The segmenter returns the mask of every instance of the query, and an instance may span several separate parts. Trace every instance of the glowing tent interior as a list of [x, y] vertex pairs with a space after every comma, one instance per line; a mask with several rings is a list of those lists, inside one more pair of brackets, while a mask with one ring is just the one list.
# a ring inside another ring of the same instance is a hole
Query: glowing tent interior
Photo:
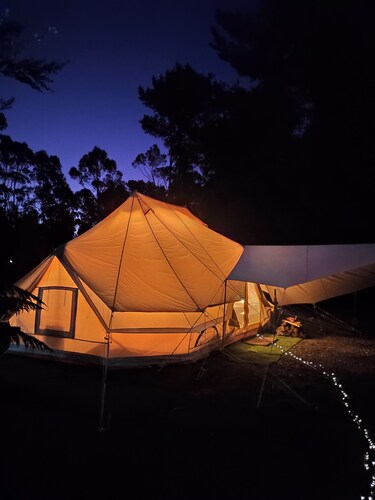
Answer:
[[258, 283], [225, 280], [244, 251], [243, 246], [215, 232], [185, 208], [159, 201], [135, 192], [117, 209], [90, 230], [59, 247], [38, 266], [16, 284], [38, 296], [46, 306], [36, 311], [24, 311], [10, 318], [10, 325], [20, 327], [23, 332], [34, 334], [54, 350], [52, 354], [41, 353], [59, 359], [96, 363], [106, 359], [110, 367], [193, 360], [205, 356], [212, 350], [254, 333], [261, 324], [265, 322], [272, 307], [266, 300]]

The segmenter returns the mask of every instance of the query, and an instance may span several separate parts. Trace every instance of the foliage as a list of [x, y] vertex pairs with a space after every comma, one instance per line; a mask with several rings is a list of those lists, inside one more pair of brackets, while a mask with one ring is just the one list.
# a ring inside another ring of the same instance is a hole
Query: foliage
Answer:
[[18, 23], [8, 20], [4, 13], [0, 15], [0, 75], [14, 79], [38, 91], [42, 91], [51, 90], [51, 85], [53, 81], [53, 75], [57, 74], [67, 63], [64, 63], [52, 61], [48, 62], [40, 59], [32, 58], [23, 58], [21, 54], [25, 48], [25, 42], [23, 38], [24, 27]]
[[[152, 78], [152, 86], [148, 88], [139, 87], [138, 91], [139, 97], [143, 104], [154, 113], [145, 115], [140, 122], [145, 132], [162, 141], [168, 153], [169, 165], [160, 164], [163, 169], [159, 171], [168, 187], [170, 197], [179, 203], [185, 203], [195, 197], [205, 183], [211, 172], [202, 138], [207, 123], [215, 121], [222, 111], [217, 108], [216, 104], [223, 90], [223, 86], [213, 80], [213, 75], [203, 75], [197, 72], [189, 65], [177, 64], [163, 75]], [[141, 158], [141, 161], [147, 160], [147, 152], [145, 157]]]
[[109, 158], [107, 152], [96, 146], [92, 150], [81, 158], [77, 167], [72, 167], [69, 172], [70, 176], [81, 184], [83, 188], [75, 194], [78, 211], [78, 232], [79, 234], [88, 229], [97, 223], [116, 208], [125, 200], [128, 193], [124, 182], [122, 179], [122, 172], [118, 169], [115, 161]]
[[162, 153], [161, 152], [157, 144], [153, 144], [145, 153], [138, 154], [132, 164], [135, 168], [139, 168], [145, 179], [156, 185], [162, 184], [168, 189], [171, 167], [171, 166], [167, 164], [167, 155]]
[[21, 143], [13, 140], [8, 136], [4, 135], [0, 135], [0, 208], [13, 222], [21, 214], [29, 213], [33, 208], [33, 199], [31, 185], [31, 178], [33, 158], [33, 153], [26, 143]]
[[20, 312], [40, 309], [44, 304], [40, 299], [31, 293], [14, 285], [6, 287], [4, 285], [0, 290], [0, 353], [5, 352], [12, 343], [18, 346], [22, 344], [27, 348], [38, 349], [44, 351], [52, 351], [44, 342], [31, 335], [24, 333], [20, 328], [10, 326], [8, 321], [11, 316]]
[[0, 321], [7, 320], [11, 316], [21, 311], [30, 311], [42, 308], [43, 302], [39, 298], [15, 285], [11, 286], [0, 288]]
[[140, 180], [130, 180], [127, 182], [127, 186], [130, 192], [137, 191], [147, 196], [155, 198], [159, 200], [163, 200], [167, 201], [168, 193], [167, 189], [163, 186], [154, 184], [153, 182]]
[[[250, 186], [258, 183], [265, 171], [258, 168], [251, 168], [255, 161], [262, 163], [263, 169], [273, 161], [268, 149], [268, 142], [262, 134], [267, 128], [267, 123], [259, 121], [259, 114], [253, 113], [259, 109], [258, 98], [251, 92], [238, 86], [233, 87], [214, 81], [211, 75], [202, 75], [196, 72], [188, 65], [177, 65], [160, 78], [153, 78], [152, 87], [145, 89], [139, 88], [139, 96], [143, 103], [152, 110], [153, 115], [145, 115], [141, 121], [143, 129], [151, 135], [161, 140], [169, 153], [170, 161], [168, 167], [168, 196], [171, 201], [190, 206], [199, 217], [207, 221], [211, 227], [239, 241], [244, 238], [243, 219], [238, 217], [238, 210], [250, 212], [248, 191]], [[137, 158], [146, 166], [149, 159], [146, 154]], [[252, 194], [254, 204], [259, 204], [259, 196], [255, 190]], [[245, 200], [245, 204], [239, 205], [238, 199]]]
[[[53, 249], [55, 245], [73, 237], [74, 223], [73, 215], [74, 204], [65, 179], [62, 174], [58, 159], [41, 152], [35, 154], [26, 143], [21, 143], [13, 140], [8, 136], [0, 134], [0, 228], [6, 236], [6, 244], [0, 247], [0, 273], [3, 279], [11, 283]], [[10, 9], [0, 12], [0, 76], [13, 79], [39, 92], [50, 91], [54, 76], [67, 64], [30, 57], [24, 57], [24, 51], [30, 48], [32, 41], [24, 38], [24, 27], [10, 19]], [[0, 100], [0, 132], [7, 128], [5, 113], [14, 105], [14, 98], [2, 96]]]
[[97, 197], [105, 188], [108, 180], [115, 180], [117, 174], [119, 175], [115, 161], [110, 159], [105, 151], [95, 146], [92, 151], [86, 154], [81, 158], [77, 167], [72, 167], [69, 172], [69, 174], [73, 179], [78, 181], [83, 187], [88, 186], [93, 189]]
[[[0, 248], [1, 274], [3, 278], [10, 280], [12, 275], [15, 281], [60, 244], [74, 237], [75, 217], [75, 198], [63, 174], [61, 164], [57, 157], [49, 156], [43, 150], [35, 153], [24, 143], [20, 143], [5, 135], [0, 135], [0, 227], [6, 235], [6, 244]], [[25, 256], [25, 248], [29, 249]]]
[[371, 21], [375, 13], [375, 6], [371, 4], [348, 2], [339, 6], [333, 3], [287, 0], [281, 3], [276, 0], [263, 0], [257, 11], [241, 14], [217, 11], [217, 26], [213, 28], [213, 46], [220, 58], [229, 63], [243, 79], [247, 79], [250, 96], [256, 96], [252, 108], [247, 108], [258, 124], [259, 134], [253, 134], [254, 128], [248, 129], [246, 122], [242, 122], [247, 129], [249, 140], [256, 149], [259, 144], [267, 145], [269, 162], [251, 161], [255, 169], [266, 168], [270, 175], [262, 179], [267, 183], [267, 206], [274, 204], [275, 226], [285, 224], [285, 233], [291, 242], [293, 230], [309, 242], [338, 242], [344, 238], [353, 242], [368, 237], [368, 228], [361, 213], [370, 209], [374, 191], [372, 184], [362, 181], [370, 176], [374, 166], [375, 147], [373, 143], [375, 102], [373, 96], [375, 75], [370, 62], [375, 56], [375, 38]]
[[44, 233], [48, 235], [53, 248], [60, 244], [73, 238], [74, 234], [76, 220], [75, 219], [76, 203], [74, 194], [63, 173], [61, 164], [59, 158], [55, 156], [50, 156], [44, 151], [37, 151], [34, 156], [32, 177], [33, 191], [35, 204]]
[[[32, 89], [40, 92], [52, 90], [53, 76], [63, 69], [67, 62], [47, 61], [30, 57], [22, 57], [22, 54], [30, 42], [24, 40], [23, 33], [25, 28], [19, 23], [9, 20], [10, 10], [8, 9], [0, 13], [0, 76], [13, 79], [32, 88]], [[4, 130], [7, 126], [7, 122], [4, 112], [12, 107], [15, 98], [9, 98], [5, 99], [0, 97], [0, 130]]]
[[[375, 56], [375, 37], [371, 22], [375, 13], [375, 6], [350, 3], [340, 7], [322, 2], [289, 0], [281, 3], [276, 0], [265, 0], [247, 12], [217, 11], [216, 24], [212, 29], [212, 46], [220, 58], [235, 69], [240, 79], [236, 84], [228, 85], [214, 79], [212, 75], [200, 75], [191, 66], [178, 64], [163, 75], [152, 78], [152, 85], [146, 89], [139, 87], [139, 99], [151, 111], [141, 119], [142, 130], [163, 142], [170, 158], [169, 196], [184, 205], [194, 200], [200, 211], [199, 215], [213, 228], [243, 243], [320, 243], [359, 242], [368, 237], [368, 225], [362, 213], [372, 211], [371, 202], [375, 193], [373, 183], [362, 181], [371, 177], [375, 159], [374, 130], [375, 101], [373, 97], [375, 75], [370, 62]], [[147, 154], [140, 157], [140, 163], [147, 166]]]
[[0, 98], [0, 131], [1, 131], [7, 128], [7, 121], [4, 113], [2, 112], [11, 109], [15, 99], [14, 98], [8, 99], [7, 100], [2, 98]]

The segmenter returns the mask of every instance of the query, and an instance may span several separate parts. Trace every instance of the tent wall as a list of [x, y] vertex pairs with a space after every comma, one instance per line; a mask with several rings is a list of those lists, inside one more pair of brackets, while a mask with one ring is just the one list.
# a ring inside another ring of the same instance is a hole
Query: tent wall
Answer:
[[[37, 286], [29, 291], [35, 295], [41, 297], [45, 305], [41, 311], [23, 311], [10, 319], [10, 325], [20, 327], [25, 333], [36, 334], [36, 337], [44, 342], [52, 349], [58, 351], [75, 352], [100, 356], [104, 356], [104, 344], [105, 330], [102, 324], [91, 308], [82, 294], [57, 258], [52, 257], [48, 267], [43, 273]], [[64, 313], [70, 316], [65, 318], [54, 317], [50, 319], [50, 312], [56, 300], [56, 295], [61, 295], [61, 300], [64, 301], [64, 297], [71, 289], [76, 290], [77, 298], [76, 309], [62, 308]], [[74, 323], [73, 338], [65, 338], [64, 328], [72, 319]], [[39, 326], [50, 327], [51, 334], [38, 334]], [[61, 325], [61, 337], [59, 333], [59, 325]]]
[[[212, 350], [229, 344], [255, 332], [267, 317], [267, 310], [261, 299], [258, 284], [235, 282], [228, 283], [229, 295], [243, 297], [237, 301], [208, 307], [201, 312], [116, 312], [112, 314], [107, 307], [86, 284], [73, 278], [55, 255], [50, 260], [49, 265], [43, 272], [38, 283], [31, 291], [35, 295], [40, 296], [46, 305], [41, 312], [30, 311], [21, 313], [12, 317], [11, 324], [20, 327], [24, 332], [34, 334], [54, 351], [51, 356], [63, 359], [75, 359], [78, 355], [79, 362], [85, 362], [84, 355], [97, 358], [98, 364], [107, 354], [107, 332], [110, 332], [109, 357], [109, 364], [114, 366], [141, 365], [154, 361], [167, 362], [195, 360], [207, 355]], [[74, 291], [77, 297], [76, 307], [74, 311], [74, 326], [71, 332], [65, 331], [70, 323], [70, 317], [63, 318], [63, 314], [69, 315], [72, 310], [67, 298]], [[44, 327], [51, 328], [50, 334], [40, 334]], [[56, 332], [60, 326], [62, 331]], [[233, 318], [237, 319], [238, 323], [234, 322]]]

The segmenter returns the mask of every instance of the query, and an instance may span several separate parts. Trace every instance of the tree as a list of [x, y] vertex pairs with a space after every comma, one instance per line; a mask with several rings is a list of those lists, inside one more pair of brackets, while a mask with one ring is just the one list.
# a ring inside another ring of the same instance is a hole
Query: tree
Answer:
[[78, 167], [72, 167], [69, 172], [69, 174], [73, 179], [78, 181], [83, 187], [88, 186], [94, 193], [97, 198], [104, 190], [108, 179], [114, 180], [119, 174], [115, 161], [110, 159], [105, 151], [95, 146], [92, 151], [86, 154], [80, 159]]
[[13, 98], [5, 100], [5, 99], [0, 98], [0, 131], [5, 130], [7, 127], [7, 121], [5, 116], [4, 111], [11, 109], [15, 99]]
[[[243, 243], [326, 243], [353, 242], [375, 237], [367, 228], [367, 221], [362, 215], [363, 210], [370, 212], [374, 191], [373, 184], [362, 180], [371, 178], [375, 155], [373, 137], [374, 131], [375, 101], [373, 97], [375, 74], [370, 63], [375, 54], [375, 37], [371, 22], [375, 9], [371, 4], [358, 6], [353, 2], [339, 7], [321, 2], [289, 0], [281, 3], [276, 0], [263, 0], [254, 11], [236, 13], [218, 11], [216, 25], [212, 29], [213, 39], [212, 46], [221, 58], [232, 66], [241, 78], [241, 83], [229, 86], [197, 73], [188, 65], [178, 65], [157, 78], [153, 76], [151, 88], [139, 88], [139, 99], [153, 112], [142, 117], [141, 124], [144, 131], [162, 141], [170, 158], [170, 179], [168, 196], [182, 203], [199, 200], [197, 215], [208, 222], [211, 227]], [[140, 162], [147, 166], [148, 156], [140, 156]]]
[[[45, 243], [45, 235], [42, 235], [41, 226], [38, 222], [39, 217], [33, 184], [34, 154], [27, 144], [14, 141], [8, 136], [0, 134], [0, 226], [7, 235], [6, 245], [1, 245], [0, 252], [0, 271], [3, 279], [15, 279], [27, 269], [22, 265], [35, 264], [34, 257], [38, 260], [41, 254], [49, 248]], [[0, 13], [0, 76], [13, 79], [39, 92], [50, 91], [54, 76], [64, 67], [66, 63], [47, 61], [31, 57], [23, 57], [23, 51], [30, 45], [30, 41], [24, 39], [23, 33], [25, 29], [20, 24], [9, 20], [10, 11], [7, 9]], [[0, 100], [0, 132], [7, 128], [5, 112], [11, 108], [15, 99], [11, 97], [6, 98], [2, 96]], [[28, 251], [21, 260], [17, 258], [25, 247]]]
[[[201, 218], [205, 220], [218, 231], [240, 241], [244, 238], [247, 224], [244, 229], [243, 218], [237, 216], [240, 210], [251, 219], [258, 212], [258, 221], [262, 216], [261, 209], [255, 210], [254, 206], [262, 203], [260, 192], [253, 189], [251, 199], [248, 193], [253, 186], [265, 183], [264, 170], [275, 163], [268, 146], [267, 134], [270, 123], [264, 118], [259, 121], [261, 107], [258, 97], [252, 92], [237, 85], [231, 86], [214, 80], [212, 75], [205, 76], [196, 72], [189, 66], [177, 65], [160, 78], [153, 78], [152, 87], [145, 90], [140, 87], [139, 96], [143, 103], [153, 111], [153, 115], [145, 115], [141, 121], [143, 129], [149, 134], [162, 140], [170, 156], [168, 192], [168, 198], [175, 202], [188, 205]], [[286, 147], [286, 131], [279, 139], [279, 149]], [[147, 165], [149, 158], [145, 155], [140, 155], [137, 159]]]
[[374, 166], [374, 122], [375, 102], [373, 98], [375, 74], [370, 63], [375, 54], [375, 38], [371, 21], [375, 13], [375, 5], [350, 2], [340, 5], [309, 0], [302, 2], [291, 0], [280, 2], [276, 0], [263, 0], [255, 13], [241, 14], [219, 11], [217, 15], [217, 26], [213, 28], [213, 46], [223, 60], [227, 62], [244, 78], [248, 78], [250, 92], [257, 97], [260, 106], [254, 110], [259, 123], [266, 123], [270, 130], [262, 130], [262, 137], [268, 139], [268, 149], [272, 156], [274, 167], [270, 172], [268, 189], [273, 185], [266, 204], [275, 199], [274, 209], [277, 214], [289, 192], [292, 202], [289, 210], [283, 208], [285, 221], [290, 224], [287, 231], [290, 235], [293, 227], [303, 234], [304, 239], [333, 242], [373, 238], [361, 213], [370, 209], [374, 191], [371, 184], [362, 180], [370, 176]]
[[[53, 76], [57, 74], [68, 62], [63, 62], [47, 61], [31, 57], [22, 57], [22, 53], [28, 44], [23, 38], [24, 27], [18, 23], [9, 20], [10, 11], [8, 9], [0, 13], [0, 75], [4, 77], [11, 78], [38, 91], [51, 91], [51, 85], [53, 82]], [[0, 98], [0, 130], [6, 129], [7, 124], [4, 112], [12, 106], [14, 102], [14, 98]]]
[[[202, 148], [201, 134], [208, 121], [215, 121], [222, 111], [217, 109], [217, 101], [223, 90], [223, 85], [214, 82], [212, 75], [202, 75], [197, 72], [189, 65], [176, 64], [174, 68], [159, 77], [152, 77], [152, 86], [148, 88], [139, 87], [138, 92], [139, 98], [154, 114], [144, 116], [141, 121], [141, 126], [145, 132], [162, 141], [168, 153], [169, 165], [163, 166], [164, 170], [160, 171], [167, 184], [170, 197], [179, 203], [183, 203], [196, 197], [211, 171], [204, 148]], [[140, 159], [147, 162], [147, 156]]]
[[168, 201], [168, 193], [165, 187], [161, 185], [157, 185], [153, 182], [140, 180], [130, 180], [126, 183], [128, 189], [130, 193], [137, 191], [143, 194], [157, 199], [162, 200]]
[[13, 140], [8, 136], [0, 134], [0, 211], [13, 223], [22, 214], [29, 214], [33, 209], [33, 196], [31, 186], [31, 181], [33, 162], [33, 153], [26, 143], [21, 143]]
[[167, 155], [162, 153], [161, 152], [157, 144], [153, 144], [145, 153], [138, 154], [132, 164], [135, 168], [139, 168], [144, 177], [151, 183], [158, 185], [163, 185], [168, 189], [170, 177], [171, 166], [167, 164]]
[[[24, 344], [26, 348], [37, 348], [41, 350], [50, 350], [47, 345], [34, 337], [23, 332], [19, 328], [11, 327], [8, 320], [11, 315], [23, 310], [39, 309], [43, 305], [39, 299], [30, 293], [15, 286], [7, 285], [9, 281], [13, 282], [16, 275], [8, 264], [13, 264], [13, 255], [17, 250], [29, 248], [28, 257], [32, 253], [27, 236], [29, 231], [33, 233], [33, 241], [37, 242], [40, 226], [37, 220], [38, 215], [35, 206], [35, 194], [42, 196], [43, 187], [32, 189], [32, 179], [41, 181], [40, 168], [33, 171], [35, 156], [27, 144], [14, 141], [8, 136], [0, 134], [0, 228], [7, 237], [6, 245], [1, 245], [0, 328], [0, 353], [6, 351], [11, 343]], [[0, 13], [0, 76], [11, 78], [38, 91], [51, 91], [52, 77], [62, 69], [66, 63], [50, 62], [30, 57], [22, 57], [22, 52], [26, 45], [22, 37], [24, 27], [19, 24], [8, 20], [9, 10]], [[0, 131], [6, 129], [7, 123], [4, 111], [11, 109], [15, 99], [0, 97]], [[54, 185], [55, 195], [61, 186]], [[18, 272], [23, 274], [23, 268], [19, 265]], [[42, 206], [46, 201], [39, 198], [39, 202]], [[47, 155], [43, 159], [39, 154], [38, 161], [45, 160]], [[32, 250], [36, 249], [36, 245], [31, 245]], [[26, 257], [23, 263], [27, 263]]]
[[14, 79], [29, 86], [35, 90], [42, 91], [51, 90], [52, 76], [62, 69], [67, 63], [49, 62], [34, 58], [22, 58], [21, 53], [25, 46], [21, 39], [24, 28], [20, 24], [13, 22], [8, 22], [3, 19], [0, 23], [0, 74]]
[[73, 238], [75, 229], [75, 198], [72, 190], [66, 180], [59, 158], [56, 156], [50, 156], [44, 151], [39, 151], [34, 154], [32, 181], [35, 204], [38, 210], [39, 217], [39, 221], [42, 226], [45, 237], [51, 246], [51, 250], [59, 245]]
[[53, 250], [57, 246], [74, 237], [75, 221], [75, 198], [64, 176], [59, 159], [42, 151], [35, 153], [24, 143], [14, 141], [8, 136], [0, 134], [0, 224], [3, 234], [7, 234], [6, 243], [0, 247], [0, 265], [2, 277], [17, 279]]
[[122, 179], [122, 172], [117, 169], [116, 162], [108, 157], [107, 152], [95, 146], [92, 151], [86, 154], [81, 158], [77, 167], [72, 167], [69, 172], [69, 175], [80, 183], [83, 189], [76, 193], [76, 197], [80, 222], [78, 232], [81, 233], [96, 224], [115, 209], [125, 200], [128, 195], [124, 181]]

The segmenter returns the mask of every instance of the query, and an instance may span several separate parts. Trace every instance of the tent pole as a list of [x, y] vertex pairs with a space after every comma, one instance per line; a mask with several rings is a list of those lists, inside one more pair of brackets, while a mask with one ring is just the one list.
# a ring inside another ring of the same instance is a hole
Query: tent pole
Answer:
[[246, 332], [249, 324], [249, 299], [248, 282], [245, 282], [245, 287], [244, 310], [244, 323], [243, 327]]
[[[273, 335], [273, 342], [271, 346], [272, 351], [273, 347], [275, 339], [276, 331], [278, 320], [276, 316], [278, 310], [278, 306], [276, 288], [274, 291], [274, 308], [271, 314], [270, 321], [271, 330]], [[258, 410], [260, 406], [267, 377], [270, 364], [267, 364], [266, 367], [259, 394], [258, 399], [256, 406], [257, 411]]]
[[109, 350], [110, 348], [110, 333], [108, 329], [106, 337], [107, 342], [106, 345], [106, 353], [103, 362], [102, 380], [101, 387], [101, 398], [100, 413], [100, 417], [98, 431], [102, 432], [105, 430], [104, 419], [105, 402], [107, 385], [108, 371]]
[[358, 323], [357, 316], [357, 294], [356, 290], [353, 294], [354, 299], [353, 310], [352, 327], [352, 331], [355, 331]]
[[269, 364], [267, 364], [266, 367], [262, 381], [262, 382], [256, 406], [256, 410], [258, 410], [260, 406], [263, 394], [263, 392], [267, 376], [268, 372]]
[[224, 297], [223, 314], [223, 318], [222, 337], [222, 348], [224, 348], [224, 344], [226, 329], [226, 323], [225, 319], [226, 315], [226, 303], [227, 285], [227, 279], [225, 279], [224, 284]]

